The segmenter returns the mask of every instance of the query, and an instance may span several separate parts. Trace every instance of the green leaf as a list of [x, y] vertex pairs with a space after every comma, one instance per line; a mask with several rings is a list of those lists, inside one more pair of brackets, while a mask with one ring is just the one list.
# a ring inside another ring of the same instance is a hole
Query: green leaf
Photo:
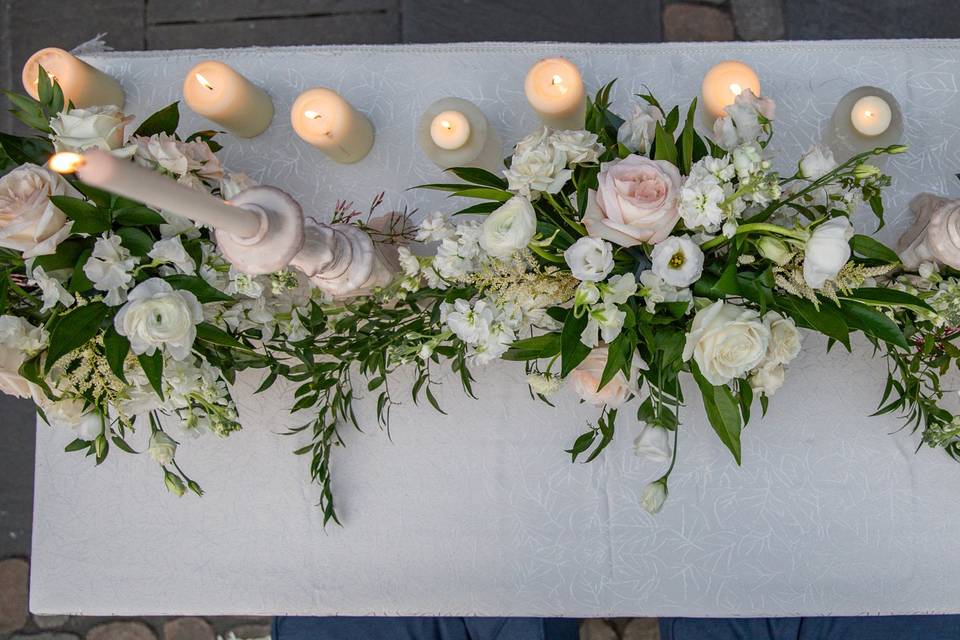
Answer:
[[631, 331], [624, 330], [608, 345], [608, 357], [599, 383], [598, 390], [602, 389], [615, 377], [618, 372], [623, 372], [625, 376], [629, 375], [631, 361], [633, 355], [635, 334]]
[[561, 336], [557, 333], [549, 333], [544, 335], [518, 340], [513, 342], [507, 352], [500, 359], [516, 361], [526, 361], [553, 357], [561, 351]]
[[93, 302], [86, 305], [77, 307], [58, 317], [51, 330], [48, 350], [43, 370], [48, 373], [51, 368], [60, 358], [85, 344], [97, 334], [109, 311], [108, 307], [100, 302]]
[[490, 200], [501, 202], [505, 202], [515, 196], [512, 193], [498, 189], [483, 187], [478, 187], [474, 188], [467, 188], [451, 193], [450, 197], [460, 197]]
[[850, 243], [852, 248], [855, 253], [869, 259], [879, 260], [891, 264], [900, 264], [900, 259], [897, 253], [885, 245], [871, 237], [858, 234], [853, 236]]
[[160, 398], [163, 399], [163, 389], [162, 385], [163, 373], [163, 356], [160, 349], [156, 349], [152, 355], [142, 354], [137, 356], [138, 361], [146, 376], [151, 386]]
[[204, 322], [197, 325], [197, 339], [217, 345], [226, 346], [245, 350], [246, 348], [241, 342], [221, 329], [209, 323]]
[[111, 220], [108, 212], [81, 199], [67, 196], [50, 196], [49, 199], [53, 205], [63, 212], [67, 217], [74, 221], [72, 233], [84, 233], [95, 235], [108, 231], [111, 227]]
[[124, 369], [124, 363], [130, 348], [129, 340], [124, 336], [120, 335], [112, 325], [105, 332], [104, 337], [105, 357], [112, 371], [120, 380], [125, 382]]
[[568, 313], [561, 332], [561, 377], [565, 377], [579, 365], [590, 353], [591, 349], [582, 343], [580, 337], [588, 322], [587, 313], [578, 318], [572, 313]]
[[78, 239], [67, 239], [59, 244], [55, 253], [36, 257], [34, 261], [34, 266], [42, 267], [47, 273], [58, 270], [67, 269], [73, 270], [77, 265], [79, 257], [84, 250], [88, 248], [89, 241]]
[[121, 227], [114, 232], [121, 238], [121, 244], [130, 251], [132, 255], [143, 257], [153, 248], [154, 242], [153, 238], [148, 234], [142, 230], [134, 227]]
[[854, 300], [873, 306], [902, 307], [916, 311], [933, 312], [932, 308], [920, 298], [899, 290], [884, 288], [860, 288], [855, 290], [849, 295], [841, 295], [840, 298]]
[[804, 321], [807, 325], [825, 335], [838, 341], [850, 351], [849, 336], [849, 328], [839, 309], [831, 303], [823, 303], [818, 307], [807, 301], [791, 296], [783, 296], [777, 300], [783, 307], [791, 310], [793, 316]]
[[188, 291], [194, 294], [200, 303], [219, 302], [229, 302], [234, 300], [231, 296], [215, 288], [202, 278], [197, 276], [181, 274], [177, 274], [164, 277], [164, 279], [175, 288]]
[[459, 178], [469, 183], [491, 187], [502, 190], [507, 189], [508, 184], [506, 180], [484, 169], [478, 168], [467, 168], [455, 167], [448, 170]]
[[113, 210], [113, 217], [116, 223], [125, 226], [144, 226], [164, 224], [166, 221], [161, 214], [148, 207], [141, 205], [134, 205]]
[[179, 115], [178, 102], [174, 102], [150, 116], [140, 125], [134, 133], [135, 136], [140, 136], [149, 137], [156, 134], [164, 133], [171, 136], [175, 135], [179, 122]]
[[655, 159], [668, 161], [672, 164], [677, 164], [677, 151], [675, 143], [671, 135], [666, 132], [662, 125], [658, 121], [655, 131]]
[[88, 248], [83, 250], [76, 260], [72, 274], [68, 283], [67, 289], [73, 293], [87, 291], [93, 287], [92, 283], [86, 275], [84, 267], [92, 253], [92, 249]]
[[740, 436], [742, 427], [739, 406], [730, 389], [726, 385], [715, 386], [708, 382], [701, 373], [695, 362], [691, 361], [691, 370], [703, 397], [704, 405], [709, 421], [711, 425], [723, 444], [731, 451], [737, 464], [741, 465], [741, 445]]
[[909, 344], [899, 325], [885, 314], [865, 304], [852, 300], [842, 299], [840, 303], [848, 324], [853, 327], [862, 331], [868, 335], [905, 349], [909, 348]]
[[15, 136], [0, 132], [0, 146], [9, 158], [18, 164], [32, 163], [43, 166], [52, 154], [53, 150], [52, 144], [47, 140], [36, 138], [26, 138]]
[[578, 456], [591, 447], [599, 432], [596, 430], [592, 429], [578, 436], [578, 437], [570, 449], [564, 450], [571, 455], [571, 462], [575, 462]]
[[687, 112], [684, 128], [681, 133], [680, 169], [683, 176], [688, 174], [693, 163], [695, 130], [695, 118], [697, 102], [695, 97]]

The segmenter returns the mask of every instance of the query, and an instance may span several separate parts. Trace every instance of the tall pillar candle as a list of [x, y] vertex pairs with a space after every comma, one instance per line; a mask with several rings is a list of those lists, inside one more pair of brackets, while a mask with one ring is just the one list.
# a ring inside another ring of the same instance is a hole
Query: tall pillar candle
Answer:
[[454, 167], [479, 167], [495, 173], [502, 170], [501, 140], [481, 110], [475, 104], [463, 99], [450, 97], [438, 100], [429, 106], [420, 119], [417, 131], [418, 144], [429, 159], [442, 169]]
[[183, 94], [187, 105], [194, 111], [240, 137], [251, 138], [260, 134], [269, 126], [274, 114], [274, 106], [268, 95], [228, 65], [218, 61], [209, 60], [200, 63], [192, 68], [184, 79]]
[[759, 78], [754, 70], [742, 62], [730, 60], [721, 62], [710, 69], [704, 77], [701, 88], [703, 108], [711, 120], [718, 118], [724, 114], [726, 107], [732, 105], [742, 92], [749, 89], [757, 96], [761, 95]]
[[56, 48], [44, 48], [31, 55], [22, 69], [22, 81], [24, 88], [31, 97], [38, 99], [39, 68], [42, 66], [45, 70], [59, 85], [66, 99], [79, 108], [103, 105], [115, 105], [122, 108], [124, 104], [124, 95], [122, 87], [115, 79], [62, 49]]
[[584, 128], [586, 111], [586, 98], [582, 78], [578, 69], [572, 62], [563, 58], [549, 58], [540, 61], [531, 68], [525, 79], [525, 94], [531, 106], [536, 112], [541, 121], [550, 128], [564, 130], [578, 130]]
[[300, 95], [293, 104], [291, 111], [291, 121], [293, 128], [299, 137], [319, 149], [336, 162], [346, 164], [358, 162], [368, 154], [374, 143], [374, 129], [369, 120], [342, 97], [331, 89], [321, 87], [308, 90]]

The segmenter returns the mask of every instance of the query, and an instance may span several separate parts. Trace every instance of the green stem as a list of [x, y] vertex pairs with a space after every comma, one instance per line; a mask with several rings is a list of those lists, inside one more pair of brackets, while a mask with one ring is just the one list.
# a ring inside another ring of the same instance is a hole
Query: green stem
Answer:
[[[737, 228], [735, 235], [742, 235], [754, 232], [768, 232], [799, 240], [804, 240], [808, 237], [805, 231], [795, 230], [788, 229], [774, 224], [762, 222], [754, 222], [741, 225]], [[701, 249], [705, 251], [709, 250], [727, 243], [731, 239], [722, 235], [714, 238], [702, 244]]]

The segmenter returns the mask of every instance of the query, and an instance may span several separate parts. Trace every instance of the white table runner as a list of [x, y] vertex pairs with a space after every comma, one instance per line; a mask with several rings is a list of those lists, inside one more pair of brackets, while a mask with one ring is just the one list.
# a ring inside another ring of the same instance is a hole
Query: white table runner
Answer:
[[[614, 442], [594, 463], [571, 465], [564, 450], [595, 414], [562, 393], [556, 409], [529, 401], [521, 366], [497, 365], [477, 370], [480, 401], [467, 400], [452, 379], [439, 394], [448, 416], [408, 403], [393, 413], [392, 442], [376, 427], [369, 402], [359, 407], [365, 433], [343, 429], [347, 447], [335, 454], [335, 490], [343, 526], [322, 529], [315, 488], [307, 483], [307, 460], [290, 454], [303, 441], [274, 435], [301, 421], [287, 416], [288, 389], [253, 398], [256, 376], [245, 376], [236, 390], [244, 430], [221, 442], [210, 436], [183, 447], [178, 460], [209, 492], [203, 499], [170, 497], [154, 462], [117, 451], [97, 470], [89, 458], [62, 453], [71, 432], [39, 426], [30, 608], [36, 613], [109, 614], [396, 614], [602, 616], [653, 615], [808, 615], [960, 612], [959, 465], [937, 450], [914, 451], [918, 439], [905, 432], [890, 438], [896, 419], [869, 419], [883, 386], [883, 366], [862, 347], [853, 357], [809, 337], [766, 419], [753, 421], [743, 435], [743, 468], [738, 468], [712, 432], [691, 388], [680, 435], [680, 458], [670, 483], [671, 497], [661, 514], [651, 517], [637, 505], [641, 488], [663, 470], [632, 455], [635, 431], [625, 410]], [[875, 83], [901, 100], [910, 152], [890, 164], [889, 226], [879, 236], [890, 242], [908, 223], [902, 213], [910, 196], [925, 189], [957, 196], [960, 165], [960, 43], [951, 40], [703, 45], [474, 44], [429, 46], [327, 47], [96, 54], [86, 59], [120, 79], [127, 94], [127, 112], [142, 117], [178, 98], [184, 73], [201, 58], [221, 58], [270, 92], [278, 114], [267, 133], [250, 141], [225, 136], [224, 164], [291, 192], [309, 212], [328, 216], [338, 197], [364, 206], [382, 189], [392, 206], [449, 207], [442, 194], [404, 191], [441, 176], [414, 145], [415, 122], [429, 102], [449, 94], [476, 101], [509, 144], [537, 124], [521, 93], [524, 71], [541, 56], [562, 54], [577, 62], [591, 90], [616, 76], [615, 108], [627, 113], [630, 96], [647, 84], [664, 104], [689, 103], [706, 69], [721, 59], [741, 58], [759, 70], [765, 93], [777, 99], [776, 161], [782, 167], [817, 138], [839, 98], [852, 87]], [[368, 159], [354, 166], [335, 165], [292, 134], [288, 108], [299, 91], [317, 85], [332, 86], [372, 118], [378, 141]], [[182, 132], [210, 125], [184, 108]], [[859, 226], [872, 229], [872, 215], [862, 212]]]

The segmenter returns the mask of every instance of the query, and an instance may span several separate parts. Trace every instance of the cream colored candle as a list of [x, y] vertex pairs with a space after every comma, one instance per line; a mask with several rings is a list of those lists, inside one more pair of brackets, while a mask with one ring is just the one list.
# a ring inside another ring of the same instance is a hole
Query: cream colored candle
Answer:
[[240, 137], [251, 138], [260, 134], [269, 126], [274, 114], [274, 106], [269, 96], [228, 65], [209, 59], [191, 68], [184, 80], [183, 89], [184, 100], [191, 109]]
[[65, 152], [56, 154], [49, 160], [49, 167], [53, 170], [62, 173], [76, 172], [79, 179], [90, 185], [148, 205], [157, 209], [182, 216], [202, 224], [206, 224], [240, 238], [252, 238], [261, 231], [260, 217], [254, 212], [228, 204], [218, 198], [182, 185], [159, 173], [140, 166], [129, 160], [118, 158], [105, 151], [93, 149], [80, 154]]
[[724, 61], [711, 68], [705, 76], [702, 82], [702, 105], [711, 118], [717, 118], [724, 114], [725, 108], [735, 102], [736, 97], [749, 88], [756, 96], [760, 97], [760, 83], [757, 74], [747, 65], [738, 61]]
[[115, 105], [122, 108], [124, 104], [124, 93], [119, 83], [113, 78], [62, 49], [56, 48], [44, 48], [33, 54], [24, 65], [22, 72], [22, 83], [28, 94], [35, 99], [39, 99], [38, 94], [39, 66], [42, 66], [49, 75], [57, 81], [66, 99], [79, 108], [102, 105]]
[[526, 97], [542, 122], [550, 128], [565, 130], [575, 130], [582, 129], [585, 123], [586, 105], [584, 87], [580, 72], [574, 64], [563, 58], [550, 58], [539, 61], [531, 68], [526, 77], [525, 84]]
[[889, 104], [881, 97], [874, 95], [860, 97], [855, 103], [850, 115], [852, 125], [861, 134], [871, 137], [878, 136], [886, 132], [890, 125], [892, 117], [892, 112]]
[[331, 89], [321, 87], [308, 90], [300, 95], [295, 101], [291, 110], [291, 122], [296, 133], [304, 140], [322, 151], [336, 162], [347, 164], [357, 162], [365, 157], [373, 146], [374, 138], [374, 130], [370, 121], [341, 96]]
[[420, 119], [417, 131], [418, 144], [426, 156], [443, 170], [453, 167], [479, 167], [495, 173], [502, 170], [501, 141], [483, 113], [476, 105], [464, 99], [448, 97], [438, 100], [429, 106]]

